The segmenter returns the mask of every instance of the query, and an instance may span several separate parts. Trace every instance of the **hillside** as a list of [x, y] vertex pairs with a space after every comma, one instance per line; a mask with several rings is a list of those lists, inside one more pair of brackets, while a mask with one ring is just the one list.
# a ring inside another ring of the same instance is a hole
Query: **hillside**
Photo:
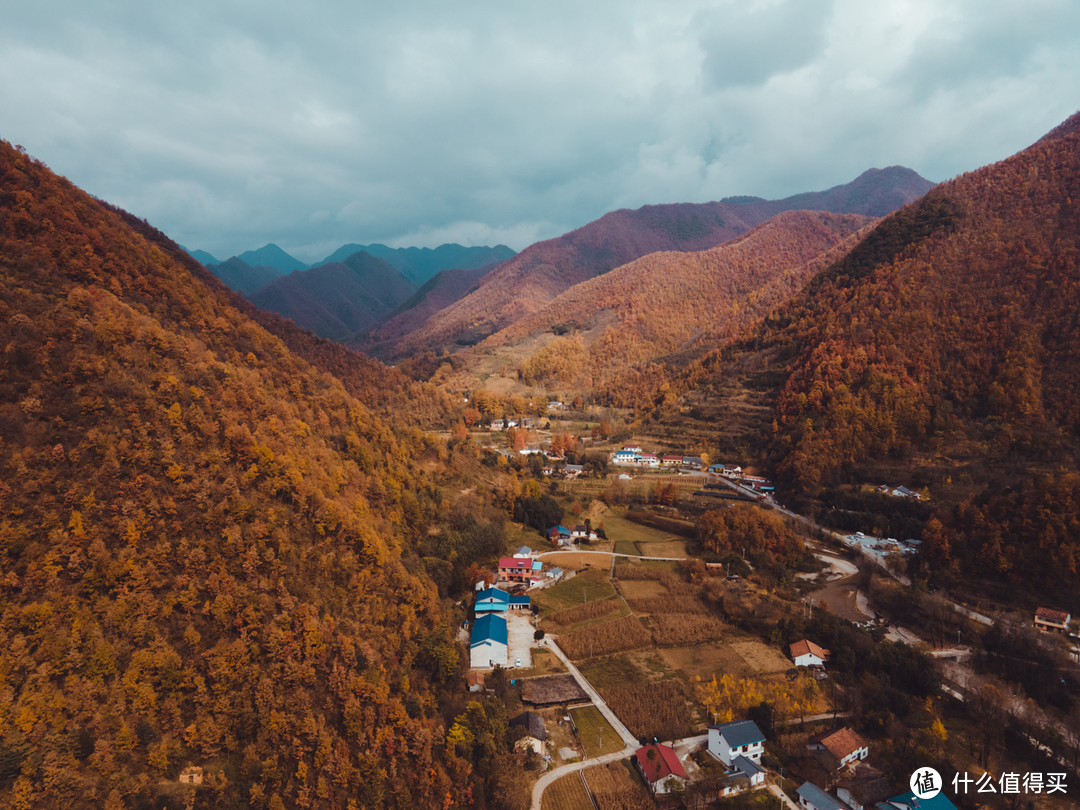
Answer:
[[407, 300], [398, 306], [394, 311], [383, 316], [369, 332], [357, 336], [350, 344], [360, 350], [374, 357], [383, 357], [398, 339], [420, 328], [436, 313], [468, 294], [493, 267], [489, 266], [472, 269], [454, 269], [442, 271], [428, 281]]
[[852, 183], [815, 195], [800, 195], [790, 200], [659, 205], [612, 212], [566, 235], [532, 245], [488, 274], [478, 289], [435, 315], [422, 327], [398, 342], [391, 353], [394, 357], [425, 350], [455, 349], [477, 343], [524, 316], [533, 313], [568, 288], [653, 252], [664, 251], [702, 251], [745, 233], [781, 211], [805, 207], [818, 207], [838, 213], [872, 213], [880, 208], [892, 187], [898, 204], [912, 200], [933, 185], [907, 170], [889, 169], [876, 174], [866, 173]]
[[415, 286], [385, 261], [361, 252], [353, 254], [343, 261], [291, 273], [268, 284], [248, 297], [257, 306], [291, 319], [298, 325], [321, 337], [343, 341], [360, 331], [367, 330], [382, 317], [392, 311], [415, 292]]
[[222, 281], [229, 288], [245, 296], [250, 296], [262, 288], [285, 275], [281, 270], [268, 266], [251, 266], [238, 257], [233, 257], [223, 262], [206, 265], [214, 275]]
[[624, 404], [650, 391], [651, 364], [672, 353], [697, 345], [713, 345], [726, 341], [798, 292], [809, 278], [852, 246], [855, 234], [874, 220], [861, 216], [801, 211], [782, 213], [742, 237], [702, 252], [655, 252], [569, 289], [538, 311], [524, 317], [482, 342], [473, 353], [485, 358], [484, 365], [492, 365], [486, 356], [523, 356], [516, 364], [520, 379], [528, 385], [583, 390], [603, 400]]
[[[1039, 529], [1048, 522], [1071, 526], [1080, 520], [1080, 499], [1064, 496], [1055, 502], [1055, 515], [1029, 521], [1014, 534], [985, 516], [1005, 513], [1004, 500], [1035, 514], [1044, 492], [1074, 493], [1080, 431], [1080, 123], [1075, 116], [1047, 137], [1011, 158], [941, 184], [920, 201], [883, 220], [851, 253], [816, 277], [792, 304], [729, 350], [712, 355], [682, 378], [693, 389], [686, 404], [719, 416], [736, 377], [771, 392], [773, 429], [771, 459], [777, 474], [793, 488], [812, 494], [832, 484], [873, 474], [926, 485], [941, 497], [939, 518], [948, 528], [929, 546], [930, 554], [951, 536], [949, 559], [966, 559], [965, 570], [1034, 587], [1057, 589], [1080, 573], [1080, 549], [1072, 533]], [[953, 513], [949, 505], [978, 494], [976, 501]], [[1052, 477], [1036, 490], [1029, 485], [1043, 473]], [[768, 419], [760, 419], [755, 428], [768, 431]]]
[[516, 253], [505, 245], [489, 246], [464, 246], [454, 243], [444, 244], [434, 248], [391, 248], [383, 244], [376, 243], [368, 245], [349, 244], [341, 247], [319, 264], [343, 261], [353, 254], [361, 251], [384, 260], [416, 285], [424, 285], [439, 273], [448, 270], [472, 270], [494, 264], [512, 258]]
[[428, 480], [414, 464], [430, 451], [424, 439], [384, 423], [328, 374], [315, 369], [234, 306], [235, 296], [148, 226], [86, 195], [4, 142], [0, 147], [0, 533], [0, 625], [6, 643], [0, 653], [5, 688], [0, 694], [0, 804], [15, 807], [182, 807], [188, 794], [176, 777], [189, 763], [206, 769], [197, 806], [397, 807], [470, 806], [468, 765], [446, 748], [435, 687], [456, 672], [456, 651], [445, 628], [436, 589], [411, 550], [409, 538], [428, 533], [421, 516], [437, 512]]

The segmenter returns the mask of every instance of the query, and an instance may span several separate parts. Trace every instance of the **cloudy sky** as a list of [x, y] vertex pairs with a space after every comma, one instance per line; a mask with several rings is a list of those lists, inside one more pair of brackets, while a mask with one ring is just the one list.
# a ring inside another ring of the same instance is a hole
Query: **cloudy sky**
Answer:
[[507, 244], [516, 249], [572, 229], [616, 208], [748, 194], [773, 198], [845, 183], [866, 169], [902, 163], [936, 182], [1007, 156], [1034, 141], [1080, 107], [1080, 4], [1070, 0], [895, 0], [723, 0], [373, 3], [354, 0], [189, 0], [179, 3], [114, 0], [0, 0], [0, 138], [16, 143], [90, 192], [147, 219], [178, 241], [223, 258], [273, 241], [308, 262], [347, 242]]

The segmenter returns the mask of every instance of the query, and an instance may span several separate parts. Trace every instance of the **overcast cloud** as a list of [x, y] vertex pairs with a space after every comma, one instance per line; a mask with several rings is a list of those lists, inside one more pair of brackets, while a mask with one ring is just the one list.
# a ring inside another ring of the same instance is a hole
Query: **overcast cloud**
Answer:
[[690, 2], [405, 3], [190, 0], [184, 4], [86, 0], [0, 1], [0, 137], [17, 143], [83, 188], [148, 220], [185, 245], [226, 257], [273, 241], [305, 261], [316, 261], [346, 242], [507, 244], [516, 249], [575, 228], [615, 208], [747, 194], [773, 198], [845, 183], [866, 169], [902, 163], [937, 182], [1015, 153], [1080, 108], [1080, 5], [1072, 0], [901, 0], [897, 2], [786, 0]]

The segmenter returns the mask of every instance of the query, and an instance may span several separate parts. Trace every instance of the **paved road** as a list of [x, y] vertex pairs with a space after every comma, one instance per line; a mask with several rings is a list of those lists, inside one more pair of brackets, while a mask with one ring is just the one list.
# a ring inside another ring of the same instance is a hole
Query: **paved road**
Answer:
[[547, 556], [561, 554], [592, 554], [634, 559], [642, 560], [663, 561], [683, 561], [689, 558], [684, 557], [653, 557], [627, 554], [604, 551], [582, 550], [567, 550], [555, 550], [541, 553], [536, 555], [538, 559]]
[[[621, 751], [595, 757], [561, 766], [542, 775], [534, 786], [532, 794], [532, 810], [541, 810], [543, 791], [560, 777], [576, 772], [592, 766], [605, 764], [630, 758], [640, 745], [635, 741], [633, 745], [629, 745]], [[704, 734], [680, 739], [669, 743], [676, 753], [680, 760], [684, 760], [689, 753], [699, 746], [707, 743], [708, 735]]]
[[602, 714], [616, 731], [627, 746], [636, 750], [639, 744], [637, 739], [625, 726], [610, 709], [598, 693], [559, 647], [553, 637], [547, 636], [548, 646], [563, 663], [581, 687], [589, 696]]
[[792, 801], [776, 784], [770, 782], [767, 786], [768, 791], [778, 798], [784, 806], [788, 808], [788, 810], [803, 810], [799, 806]]

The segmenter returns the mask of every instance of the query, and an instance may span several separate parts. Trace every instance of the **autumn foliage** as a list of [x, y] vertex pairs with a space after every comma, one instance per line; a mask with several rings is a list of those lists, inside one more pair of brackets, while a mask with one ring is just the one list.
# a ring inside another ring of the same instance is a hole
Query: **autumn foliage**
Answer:
[[0, 630], [5, 642], [0, 653], [0, 805], [32, 807], [158, 806], [159, 791], [175, 791], [178, 773], [189, 763], [204, 767], [208, 781], [196, 792], [199, 807], [420, 807], [469, 805], [469, 764], [445, 746], [436, 687], [458, 673], [458, 654], [442, 616], [435, 587], [411, 550], [411, 537], [433, 511], [433, 493], [414, 461], [434, 450], [416, 430], [392, 428], [330, 374], [298, 356], [234, 305], [237, 299], [148, 226], [83, 194], [19, 151], [0, 146], [0, 504]]

